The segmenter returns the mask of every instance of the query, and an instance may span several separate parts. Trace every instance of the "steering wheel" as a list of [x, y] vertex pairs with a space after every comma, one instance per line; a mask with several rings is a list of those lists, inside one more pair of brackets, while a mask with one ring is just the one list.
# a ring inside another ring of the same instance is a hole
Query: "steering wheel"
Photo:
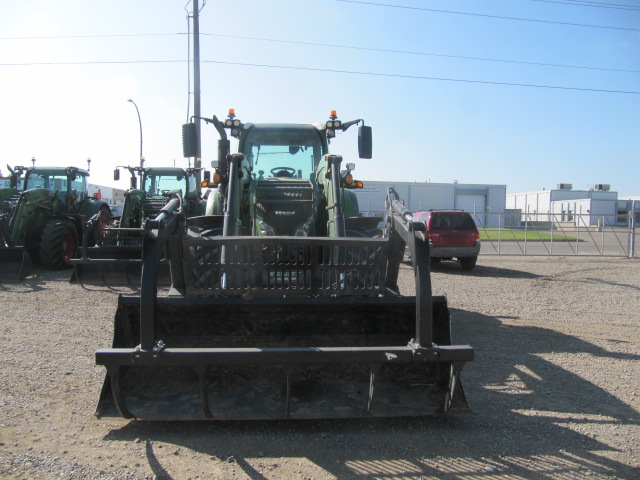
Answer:
[[295, 169], [291, 167], [276, 167], [270, 170], [270, 171], [273, 176], [280, 177], [294, 177], [296, 173]]

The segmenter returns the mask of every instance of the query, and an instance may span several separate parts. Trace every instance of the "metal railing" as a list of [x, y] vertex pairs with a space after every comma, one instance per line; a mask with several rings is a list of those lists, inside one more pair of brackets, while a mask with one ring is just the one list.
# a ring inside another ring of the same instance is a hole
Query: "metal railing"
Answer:
[[[576, 256], [586, 256], [637, 257], [639, 239], [635, 228], [640, 222], [640, 212], [611, 215], [602, 215], [565, 213], [527, 213], [515, 211], [509, 211], [504, 213], [486, 212], [470, 212], [476, 223], [481, 236], [482, 245], [480, 255]], [[383, 216], [383, 212], [364, 211], [363, 216]]]
[[472, 214], [480, 232], [482, 243], [481, 254], [490, 255], [597, 256], [635, 257], [637, 237], [635, 233], [636, 225], [634, 215], [602, 215], [580, 214], [570, 215], [558, 213], [510, 213], [477, 212]]

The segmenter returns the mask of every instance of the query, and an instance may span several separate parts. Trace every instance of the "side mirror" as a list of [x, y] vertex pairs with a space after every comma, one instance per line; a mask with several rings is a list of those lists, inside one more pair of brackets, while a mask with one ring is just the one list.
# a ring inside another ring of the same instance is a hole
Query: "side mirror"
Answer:
[[182, 124], [182, 127], [183, 157], [196, 157], [198, 153], [198, 139], [197, 128], [195, 123]]
[[359, 157], [365, 159], [372, 159], [372, 128], [369, 126], [360, 125], [358, 132], [358, 147]]
[[204, 181], [210, 182], [210, 171], [205, 170], [204, 172], [203, 170], [203, 177]]
[[120, 173], [119, 169], [115, 169], [114, 172], [114, 176], [113, 174], [114, 181], [119, 181], [120, 179]]
[[137, 189], [137, 180], [135, 176], [132, 176], [130, 180], [130, 185], [131, 189]]

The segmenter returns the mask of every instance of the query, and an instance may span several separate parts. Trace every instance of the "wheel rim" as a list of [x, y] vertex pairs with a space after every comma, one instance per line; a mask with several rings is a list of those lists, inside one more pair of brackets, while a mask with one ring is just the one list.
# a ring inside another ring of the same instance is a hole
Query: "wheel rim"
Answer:
[[67, 231], [64, 236], [62, 245], [63, 249], [63, 258], [65, 262], [69, 262], [72, 259], [75, 252], [76, 246], [75, 238], [72, 232]]

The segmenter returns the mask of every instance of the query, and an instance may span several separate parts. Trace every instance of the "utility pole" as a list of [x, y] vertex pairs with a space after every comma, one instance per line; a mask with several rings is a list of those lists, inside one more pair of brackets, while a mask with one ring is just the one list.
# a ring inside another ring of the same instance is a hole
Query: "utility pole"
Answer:
[[[200, 88], [200, 58], [199, 35], [199, 4], [198, 0], [193, 0], [193, 11], [194, 33], [193, 41], [194, 49], [194, 111], [197, 135], [197, 153], [194, 162], [194, 168], [201, 168], [201, 123], [200, 119], [201, 115]], [[197, 191], [200, 192], [201, 172], [197, 171]]]

